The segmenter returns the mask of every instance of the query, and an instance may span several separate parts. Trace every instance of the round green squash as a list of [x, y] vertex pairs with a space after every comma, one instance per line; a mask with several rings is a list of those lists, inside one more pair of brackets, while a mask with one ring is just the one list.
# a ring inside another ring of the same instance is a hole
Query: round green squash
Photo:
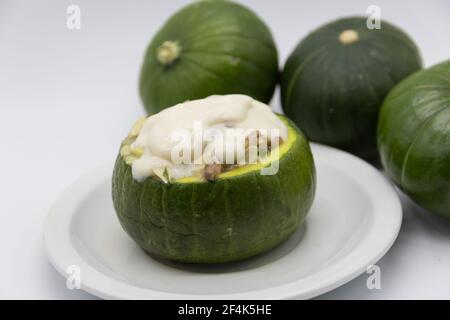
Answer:
[[387, 172], [397, 185], [407, 194], [421, 206], [433, 212], [450, 218], [450, 60], [423, 71], [414, 74], [403, 81], [390, 92], [382, 106], [378, 127], [378, 145], [382, 163]]
[[112, 178], [112, 194], [114, 206], [121, 225], [131, 238], [149, 254], [171, 260], [190, 263], [220, 263], [244, 259], [264, 252], [279, 244], [291, 235], [303, 222], [313, 202], [316, 182], [314, 164], [308, 141], [292, 122], [280, 116], [288, 126], [288, 139], [279, 146], [279, 171], [274, 175], [260, 175], [260, 169], [268, 164], [251, 164], [220, 174], [215, 181], [211, 182], [192, 177], [165, 183], [153, 176], [139, 183], [132, 177], [131, 168], [120, 154], [117, 158]]
[[326, 25], [309, 34], [296, 48], [287, 61], [283, 71], [281, 85], [281, 99], [284, 113], [296, 122], [310, 140], [340, 148], [374, 163], [378, 162], [376, 142], [376, 129], [380, 106], [389, 90], [402, 79], [421, 68], [422, 64], [417, 47], [407, 35], [395, 26], [383, 21], [380, 29], [369, 30], [366, 25], [367, 18], [359, 17], [352, 17], [339, 20]]
[[269, 102], [273, 94], [279, 75], [277, 50], [271, 34], [266, 25], [250, 10], [233, 2], [220, 0], [197, 1], [181, 10], [171, 17], [153, 39], [146, 52], [140, 76], [140, 95], [148, 114], [154, 114], [165, 108], [185, 101], [203, 98], [215, 94], [241, 93], [265, 103]]

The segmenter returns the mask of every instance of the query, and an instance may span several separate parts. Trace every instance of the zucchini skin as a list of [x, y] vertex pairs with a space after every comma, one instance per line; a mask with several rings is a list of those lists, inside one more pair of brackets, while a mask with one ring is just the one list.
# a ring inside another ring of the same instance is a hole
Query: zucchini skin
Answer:
[[[284, 112], [289, 117], [294, 120], [310, 140], [345, 150], [375, 164], [378, 163], [376, 132], [378, 116], [383, 100], [391, 89], [404, 78], [422, 68], [422, 61], [417, 47], [407, 34], [398, 28], [382, 20], [381, 29], [369, 30], [366, 25], [366, 17], [351, 17], [338, 20], [323, 26], [313, 32], [300, 42], [285, 64], [281, 82], [281, 100]], [[340, 41], [340, 35], [347, 30], [353, 30], [358, 33], [358, 38], [354, 43], [345, 44]]]
[[[272, 98], [279, 76], [278, 53], [271, 32], [262, 20], [249, 9], [233, 2], [221, 0], [209, 1], [195, 1], [195, 2], [175, 13], [155, 35], [147, 49], [140, 74], [140, 95], [148, 115], [154, 114], [170, 106], [190, 100], [200, 99], [216, 94], [244, 94], [267, 104]], [[178, 59], [166, 67], [157, 61], [157, 49], [166, 41], [177, 42], [181, 49]]]
[[148, 178], [141, 183], [133, 179], [130, 166], [119, 155], [116, 161], [112, 181], [112, 197], [117, 216], [123, 228], [133, 240], [149, 254], [166, 259], [189, 263], [221, 263], [239, 260], [260, 254], [276, 246], [289, 237], [304, 221], [313, 201], [316, 187], [316, 177], [313, 159], [308, 141], [290, 120], [288, 125], [293, 127], [298, 135], [291, 148], [280, 159], [278, 174], [262, 176], [259, 170], [210, 182], [182, 183], [171, 183], [165, 184], [156, 178]]
[[378, 126], [378, 145], [382, 163], [387, 172], [396, 184], [419, 205], [428, 210], [446, 217], [450, 219], [450, 60], [448, 60], [411, 76], [404, 80], [391, 91], [385, 101], [381, 110]]

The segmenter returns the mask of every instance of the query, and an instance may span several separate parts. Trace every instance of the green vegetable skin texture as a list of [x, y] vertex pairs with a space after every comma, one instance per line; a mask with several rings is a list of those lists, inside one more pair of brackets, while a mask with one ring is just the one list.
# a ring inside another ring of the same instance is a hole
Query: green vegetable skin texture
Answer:
[[133, 179], [130, 166], [119, 156], [114, 167], [112, 192], [114, 206], [121, 224], [125, 231], [146, 251], [152, 255], [176, 261], [191, 263], [220, 263], [244, 259], [264, 252], [279, 244], [295, 231], [302, 223], [313, 201], [316, 183], [314, 163], [308, 142], [296, 127], [298, 136], [291, 148], [280, 160], [278, 174], [262, 176], [259, 170], [240, 175], [209, 182], [201, 182], [185, 184], [175, 183], [166, 184], [154, 178], [148, 178], [140, 183]]
[[[154, 114], [167, 107], [189, 100], [203, 98], [215, 94], [225, 94], [236, 93], [245, 94], [265, 103], [269, 102], [272, 96], [279, 77], [277, 50], [270, 32], [264, 23], [252, 12], [248, 9], [232, 2], [220, 0], [197, 1], [181, 10], [171, 17], [156, 35], [147, 50], [141, 72], [140, 83], [140, 94], [148, 114]], [[179, 57], [171, 64], [165, 66], [158, 61], [156, 49], [166, 41], [178, 42], [181, 49]]]
[[421, 206], [433, 212], [450, 218], [450, 60], [428, 69], [414, 74], [403, 81], [390, 92], [382, 107], [378, 127], [378, 144], [382, 162], [385, 169], [399, 187]]
[[[310, 34], [300, 43], [288, 59], [283, 71], [281, 85], [281, 98], [284, 113], [295, 121], [310, 140], [330, 145], [345, 150], [374, 163], [378, 161], [376, 142], [376, 129], [379, 112], [383, 100], [391, 88], [402, 79], [420, 69], [422, 65], [418, 49], [411, 39], [399, 29], [388, 23], [383, 21], [380, 30], [369, 30], [366, 25], [367, 18], [359, 17], [351, 17], [342, 19], [323, 26]], [[348, 30], [357, 31], [358, 39], [351, 43], [344, 44], [339, 39], [342, 32]]]

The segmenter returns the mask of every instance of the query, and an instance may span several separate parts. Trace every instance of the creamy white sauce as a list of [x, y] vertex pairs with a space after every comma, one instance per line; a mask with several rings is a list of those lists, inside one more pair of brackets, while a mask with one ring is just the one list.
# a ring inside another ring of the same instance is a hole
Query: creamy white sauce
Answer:
[[[195, 139], [199, 126], [204, 132], [213, 129], [229, 138], [229, 133], [238, 130], [244, 131], [255, 130], [263, 132], [268, 132], [270, 137], [277, 136], [285, 140], [288, 132], [285, 124], [271, 111], [270, 107], [245, 95], [226, 95], [222, 96], [213, 96], [203, 99], [190, 101], [176, 105], [146, 119], [135, 141], [131, 146], [131, 149], [139, 149], [143, 153], [140, 157], [132, 162], [132, 172], [134, 179], [141, 181], [150, 176], [156, 175], [160, 176], [165, 169], [170, 177], [174, 179], [198, 175], [204, 167], [204, 159], [210, 151], [222, 147], [222, 150], [233, 149], [232, 141], [225, 139], [222, 145], [216, 146], [217, 140], [207, 141]], [[173, 161], [173, 149], [180, 146], [180, 140], [173, 138], [181, 135], [189, 140], [183, 143], [183, 147], [189, 150], [191, 163]], [[237, 162], [240, 155], [236, 154], [235, 159]]]

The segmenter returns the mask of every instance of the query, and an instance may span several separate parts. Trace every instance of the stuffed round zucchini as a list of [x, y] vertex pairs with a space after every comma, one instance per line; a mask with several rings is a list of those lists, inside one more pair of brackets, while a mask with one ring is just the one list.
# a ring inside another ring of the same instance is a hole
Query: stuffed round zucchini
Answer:
[[[228, 95], [224, 96], [214, 96], [177, 105], [148, 118], [138, 121], [122, 144], [113, 172], [112, 191], [114, 206], [121, 224], [127, 233], [146, 251], [152, 255], [172, 260], [193, 263], [221, 263], [247, 258], [269, 250], [287, 238], [302, 224], [313, 201], [315, 190], [315, 168], [308, 141], [294, 124], [283, 116], [274, 114], [268, 106], [244, 95]], [[193, 142], [200, 126], [215, 137], [226, 136], [224, 144], [217, 143], [221, 139], [206, 139], [199, 143]], [[238, 148], [230, 147], [228, 135], [236, 132], [243, 133], [241, 141], [243, 152], [239, 153]], [[174, 137], [182, 137], [183, 152], [174, 151], [179, 144]], [[252, 150], [256, 156], [251, 162], [247, 158]], [[225, 155], [227, 161], [220, 162], [219, 155]], [[200, 152], [194, 156], [196, 147]], [[178, 160], [181, 154], [184, 161]]]

